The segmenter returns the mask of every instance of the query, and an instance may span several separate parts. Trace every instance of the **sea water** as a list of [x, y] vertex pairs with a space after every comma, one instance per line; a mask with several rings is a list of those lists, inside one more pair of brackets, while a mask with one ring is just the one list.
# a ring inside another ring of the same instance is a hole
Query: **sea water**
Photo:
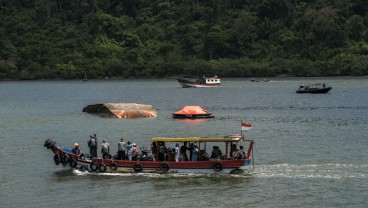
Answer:
[[[248, 79], [222, 79], [221, 87], [206, 89], [183, 88], [173, 79], [147, 80], [91, 80], [87, 82], [79, 81], [0, 81], [0, 167], [0, 202], [2, 207], [63, 207], [67, 206], [88, 207], [307, 207], [368, 207], [368, 95], [368, 81], [366, 77], [344, 77], [340, 78], [276, 78], [268, 82], [252, 82]], [[117, 142], [122, 137], [143, 147], [149, 147], [152, 137], [221, 136], [240, 132], [240, 120], [252, 123], [252, 129], [244, 134], [246, 138], [255, 140], [255, 172], [251, 175], [144, 174], [91, 173], [72, 170], [67, 166], [56, 166], [53, 161], [53, 152], [43, 147], [44, 140], [51, 138], [64, 147], [71, 148], [75, 142], [79, 143], [83, 152], [88, 152], [87, 141], [90, 134], [96, 133], [100, 140], [107, 139], [110, 144], [112, 153], [117, 152]], [[157, 109], [158, 118], [124, 119], [102, 118], [82, 112], [84, 106], [98, 103], [130, 103], [151, 104]], [[171, 114], [187, 105], [198, 105], [214, 114], [215, 118], [200, 121], [190, 120], [174, 120]], [[299, 84], [325, 83], [333, 88], [328, 94], [299, 94], [295, 92]]]

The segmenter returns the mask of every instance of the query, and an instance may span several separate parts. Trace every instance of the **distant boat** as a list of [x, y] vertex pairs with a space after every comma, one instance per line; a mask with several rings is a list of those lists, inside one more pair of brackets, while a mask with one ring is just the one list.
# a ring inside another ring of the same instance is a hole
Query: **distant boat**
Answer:
[[88, 81], [88, 78], [86, 73], [85, 71], [83, 81]]
[[173, 118], [189, 118], [193, 119], [200, 118], [211, 118], [215, 117], [211, 115], [212, 113], [204, 109], [199, 106], [185, 106], [185, 107], [178, 111], [174, 113], [173, 114]]
[[259, 79], [253, 78], [249, 81], [254, 82], [260, 82], [261, 81], [266, 82], [270, 82], [270, 80], [266, 78], [262, 79], [263, 80]]
[[314, 84], [312, 85], [305, 85], [307, 86], [301, 85], [299, 88], [296, 92], [297, 93], [305, 93], [320, 94], [329, 92], [332, 88], [333, 87], [326, 87], [326, 85], [324, 84]]
[[204, 77], [188, 76], [182, 76], [181, 78], [177, 79], [177, 80], [182, 87], [185, 88], [205, 88], [216, 87], [220, 86], [221, 82], [221, 79], [216, 76], [210, 77], [202, 76]]

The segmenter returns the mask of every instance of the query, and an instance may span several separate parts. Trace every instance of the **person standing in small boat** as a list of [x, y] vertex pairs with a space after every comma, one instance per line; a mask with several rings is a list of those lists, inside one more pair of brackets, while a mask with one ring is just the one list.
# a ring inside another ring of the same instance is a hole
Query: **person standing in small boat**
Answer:
[[126, 156], [125, 157], [126, 151], [126, 143], [125, 143], [123, 138], [122, 137], [118, 143], [118, 159], [120, 160], [124, 160]]
[[94, 135], [90, 135], [90, 138], [88, 142], [88, 146], [90, 149], [90, 156], [91, 158], [96, 157], [97, 157], [97, 147], [98, 143], [97, 139], [96, 134], [92, 134]]
[[108, 156], [111, 154], [109, 154], [110, 152], [109, 145], [105, 139], [104, 139], [101, 148], [102, 146], [101, 150], [102, 158], [107, 159], [111, 158]]

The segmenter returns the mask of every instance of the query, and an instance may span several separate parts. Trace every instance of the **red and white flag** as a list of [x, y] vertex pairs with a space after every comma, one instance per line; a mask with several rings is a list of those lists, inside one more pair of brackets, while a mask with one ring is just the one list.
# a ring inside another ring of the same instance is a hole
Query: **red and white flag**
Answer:
[[251, 129], [252, 127], [250, 123], [242, 122], [241, 123], [241, 130], [243, 131], [247, 131]]

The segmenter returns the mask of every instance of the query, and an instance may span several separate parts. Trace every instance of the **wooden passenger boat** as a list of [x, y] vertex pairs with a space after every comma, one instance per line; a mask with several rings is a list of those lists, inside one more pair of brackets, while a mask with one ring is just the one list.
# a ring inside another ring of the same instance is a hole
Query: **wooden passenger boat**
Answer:
[[[73, 154], [70, 149], [64, 148], [51, 139], [45, 141], [44, 146], [51, 150], [54, 154], [54, 161], [56, 165], [62, 164], [65, 165], [69, 164], [70, 167], [91, 172], [109, 172], [132, 173], [188, 173], [211, 174], [223, 174], [249, 172], [253, 171], [253, 152], [254, 140], [243, 140], [242, 135], [233, 135], [224, 137], [173, 137], [158, 137], [152, 138], [152, 156], [143, 156], [139, 159], [133, 160], [124, 160], [96, 158], [91, 159], [87, 156]], [[181, 159], [177, 162], [168, 157], [169, 152], [162, 149], [168, 150], [170, 145], [176, 146], [176, 144], [193, 146], [198, 147], [198, 159], [194, 161]], [[243, 145], [247, 151], [243, 158], [234, 158], [233, 149], [235, 145]], [[222, 155], [215, 158], [211, 158], [211, 152], [214, 147], [223, 148]]]
[[188, 76], [183, 76], [178, 79], [177, 80], [182, 87], [185, 88], [204, 88], [219, 87], [221, 83], [221, 79], [216, 76], [210, 77], [202, 76], [204, 77]]

